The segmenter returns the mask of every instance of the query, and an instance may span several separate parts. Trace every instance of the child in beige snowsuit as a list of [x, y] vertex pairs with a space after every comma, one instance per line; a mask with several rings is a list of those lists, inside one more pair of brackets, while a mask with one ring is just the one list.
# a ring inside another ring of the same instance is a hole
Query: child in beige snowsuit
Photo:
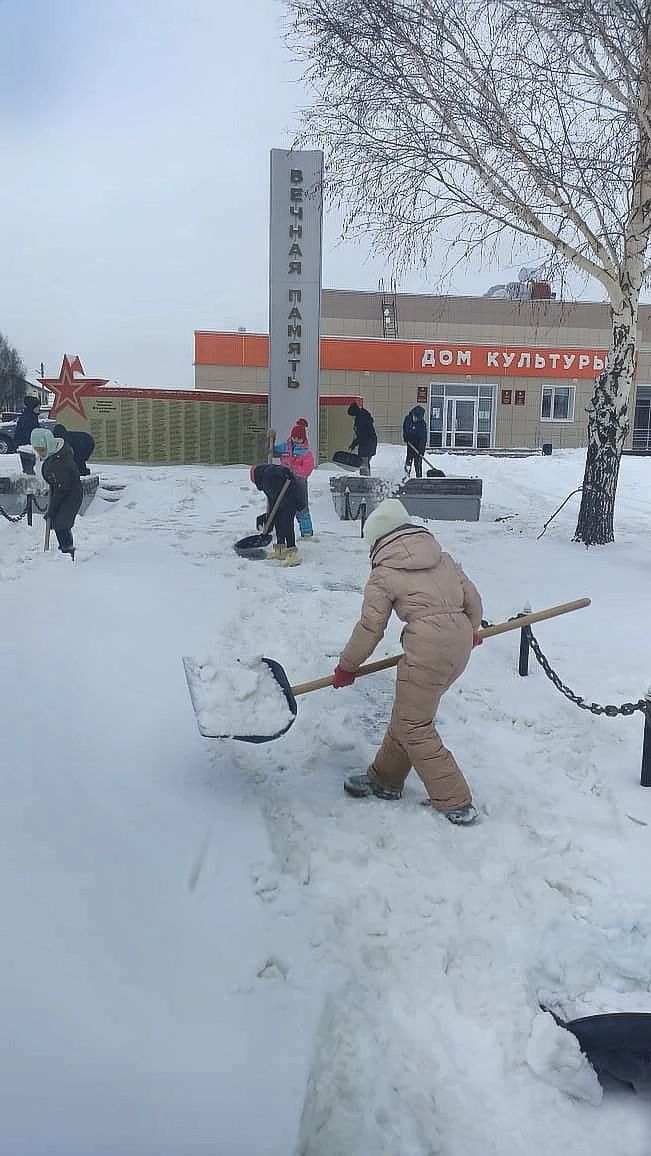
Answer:
[[413, 765], [426, 787], [432, 806], [455, 823], [472, 823], [477, 816], [468, 785], [452, 754], [444, 746], [432, 722], [443, 692], [463, 673], [477, 639], [483, 608], [477, 589], [450, 555], [444, 553], [430, 531], [412, 523], [403, 504], [390, 498], [380, 504], [367, 520], [363, 535], [370, 545], [371, 573], [365, 589], [360, 621], [355, 627], [336, 668], [334, 687], [352, 684], [357, 669], [365, 662], [382, 638], [393, 609], [405, 625], [402, 634], [403, 655], [398, 665], [395, 701], [389, 726], [382, 744], [366, 774], [348, 777], [344, 785], [347, 792], [360, 798], [371, 794], [387, 799], [399, 799], [409, 771]]

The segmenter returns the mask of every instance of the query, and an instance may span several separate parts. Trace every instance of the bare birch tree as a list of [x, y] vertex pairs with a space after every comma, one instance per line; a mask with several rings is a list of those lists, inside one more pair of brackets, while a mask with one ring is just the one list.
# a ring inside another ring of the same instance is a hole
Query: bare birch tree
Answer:
[[507, 234], [536, 239], [547, 254], [549, 270], [569, 264], [602, 284], [610, 302], [612, 327], [605, 369], [597, 380], [588, 413], [588, 448], [576, 539], [588, 545], [612, 541], [615, 498], [621, 455], [628, 429], [627, 404], [634, 374], [639, 296], [644, 283], [651, 222], [651, 0], [287, 0], [289, 44], [305, 62], [305, 77], [315, 96], [305, 115], [305, 136], [325, 147], [331, 192], [349, 207], [349, 221], [370, 232], [396, 261], [427, 259], [434, 238], [444, 234], [465, 253], [480, 250]]

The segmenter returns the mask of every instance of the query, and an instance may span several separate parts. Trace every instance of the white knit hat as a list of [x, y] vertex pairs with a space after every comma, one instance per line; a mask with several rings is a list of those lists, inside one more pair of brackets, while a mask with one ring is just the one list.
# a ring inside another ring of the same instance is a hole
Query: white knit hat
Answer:
[[364, 527], [364, 537], [371, 549], [379, 539], [403, 526], [413, 524], [408, 512], [402, 503], [397, 499], [390, 498], [382, 501], [368, 517]]

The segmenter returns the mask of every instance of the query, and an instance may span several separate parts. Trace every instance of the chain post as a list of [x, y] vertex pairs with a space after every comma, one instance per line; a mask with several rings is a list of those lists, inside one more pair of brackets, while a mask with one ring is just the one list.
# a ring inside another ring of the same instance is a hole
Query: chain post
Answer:
[[645, 700], [646, 708], [644, 712], [645, 716], [641, 772], [640, 785], [644, 787], [651, 787], [651, 687], [647, 692]]
[[366, 500], [362, 500], [359, 507], [359, 513], [361, 525], [360, 532], [360, 537], [363, 538], [364, 534], [364, 529], [367, 517], [367, 504]]
[[529, 673], [529, 657], [530, 651], [531, 629], [528, 625], [520, 630], [520, 644], [519, 655], [518, 672], [521, 677], [526, 677]]
[[350, 489], [347, 485], [344, 492], [344, 516], [343, 520], [347, 521], [352, 520], [352, 515], [350, 503]]
[[30, 528], [33, 524], [33, 508], [32, 494], [28, 492], [27, 499], [27, 508], [26, 512], [27, 516], [27, 523]]

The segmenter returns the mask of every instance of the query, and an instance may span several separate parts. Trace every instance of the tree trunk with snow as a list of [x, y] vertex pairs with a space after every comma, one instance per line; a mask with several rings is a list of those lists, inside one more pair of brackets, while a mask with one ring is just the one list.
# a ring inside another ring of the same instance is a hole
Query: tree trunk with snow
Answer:
[[[588, 413], [588, 443], [581, 504], [574, 538], [587, 546], [614, 542], [614, 507], [622, 452], [628, 432], [628, 403], [635, 370], [639, 297], [645, 277], [645, 265], [651, 227], [651, 140], [648, 132], [641, 127], [638, 135], [629, 212], [625, 222], [623, 256], [617, 290], [611, 292], [612, 331], [605, 371], [598, 380]], [[642, 126], [648, 125], [651, 99], [651, 20], [647, 12], [645, 66], [639, 93], [639, 115]]]
[[614, 538], [614, 508], [621, 456], [628, 430], [628, 401], [634, 370], [638, 306], [637, 296], [617, 313], [613, 311], [611, 344], [604, 373], [598, 379], [588, 412], [588, 444], [581, 502], [575, 538], [587, 546], [612, 542]]

